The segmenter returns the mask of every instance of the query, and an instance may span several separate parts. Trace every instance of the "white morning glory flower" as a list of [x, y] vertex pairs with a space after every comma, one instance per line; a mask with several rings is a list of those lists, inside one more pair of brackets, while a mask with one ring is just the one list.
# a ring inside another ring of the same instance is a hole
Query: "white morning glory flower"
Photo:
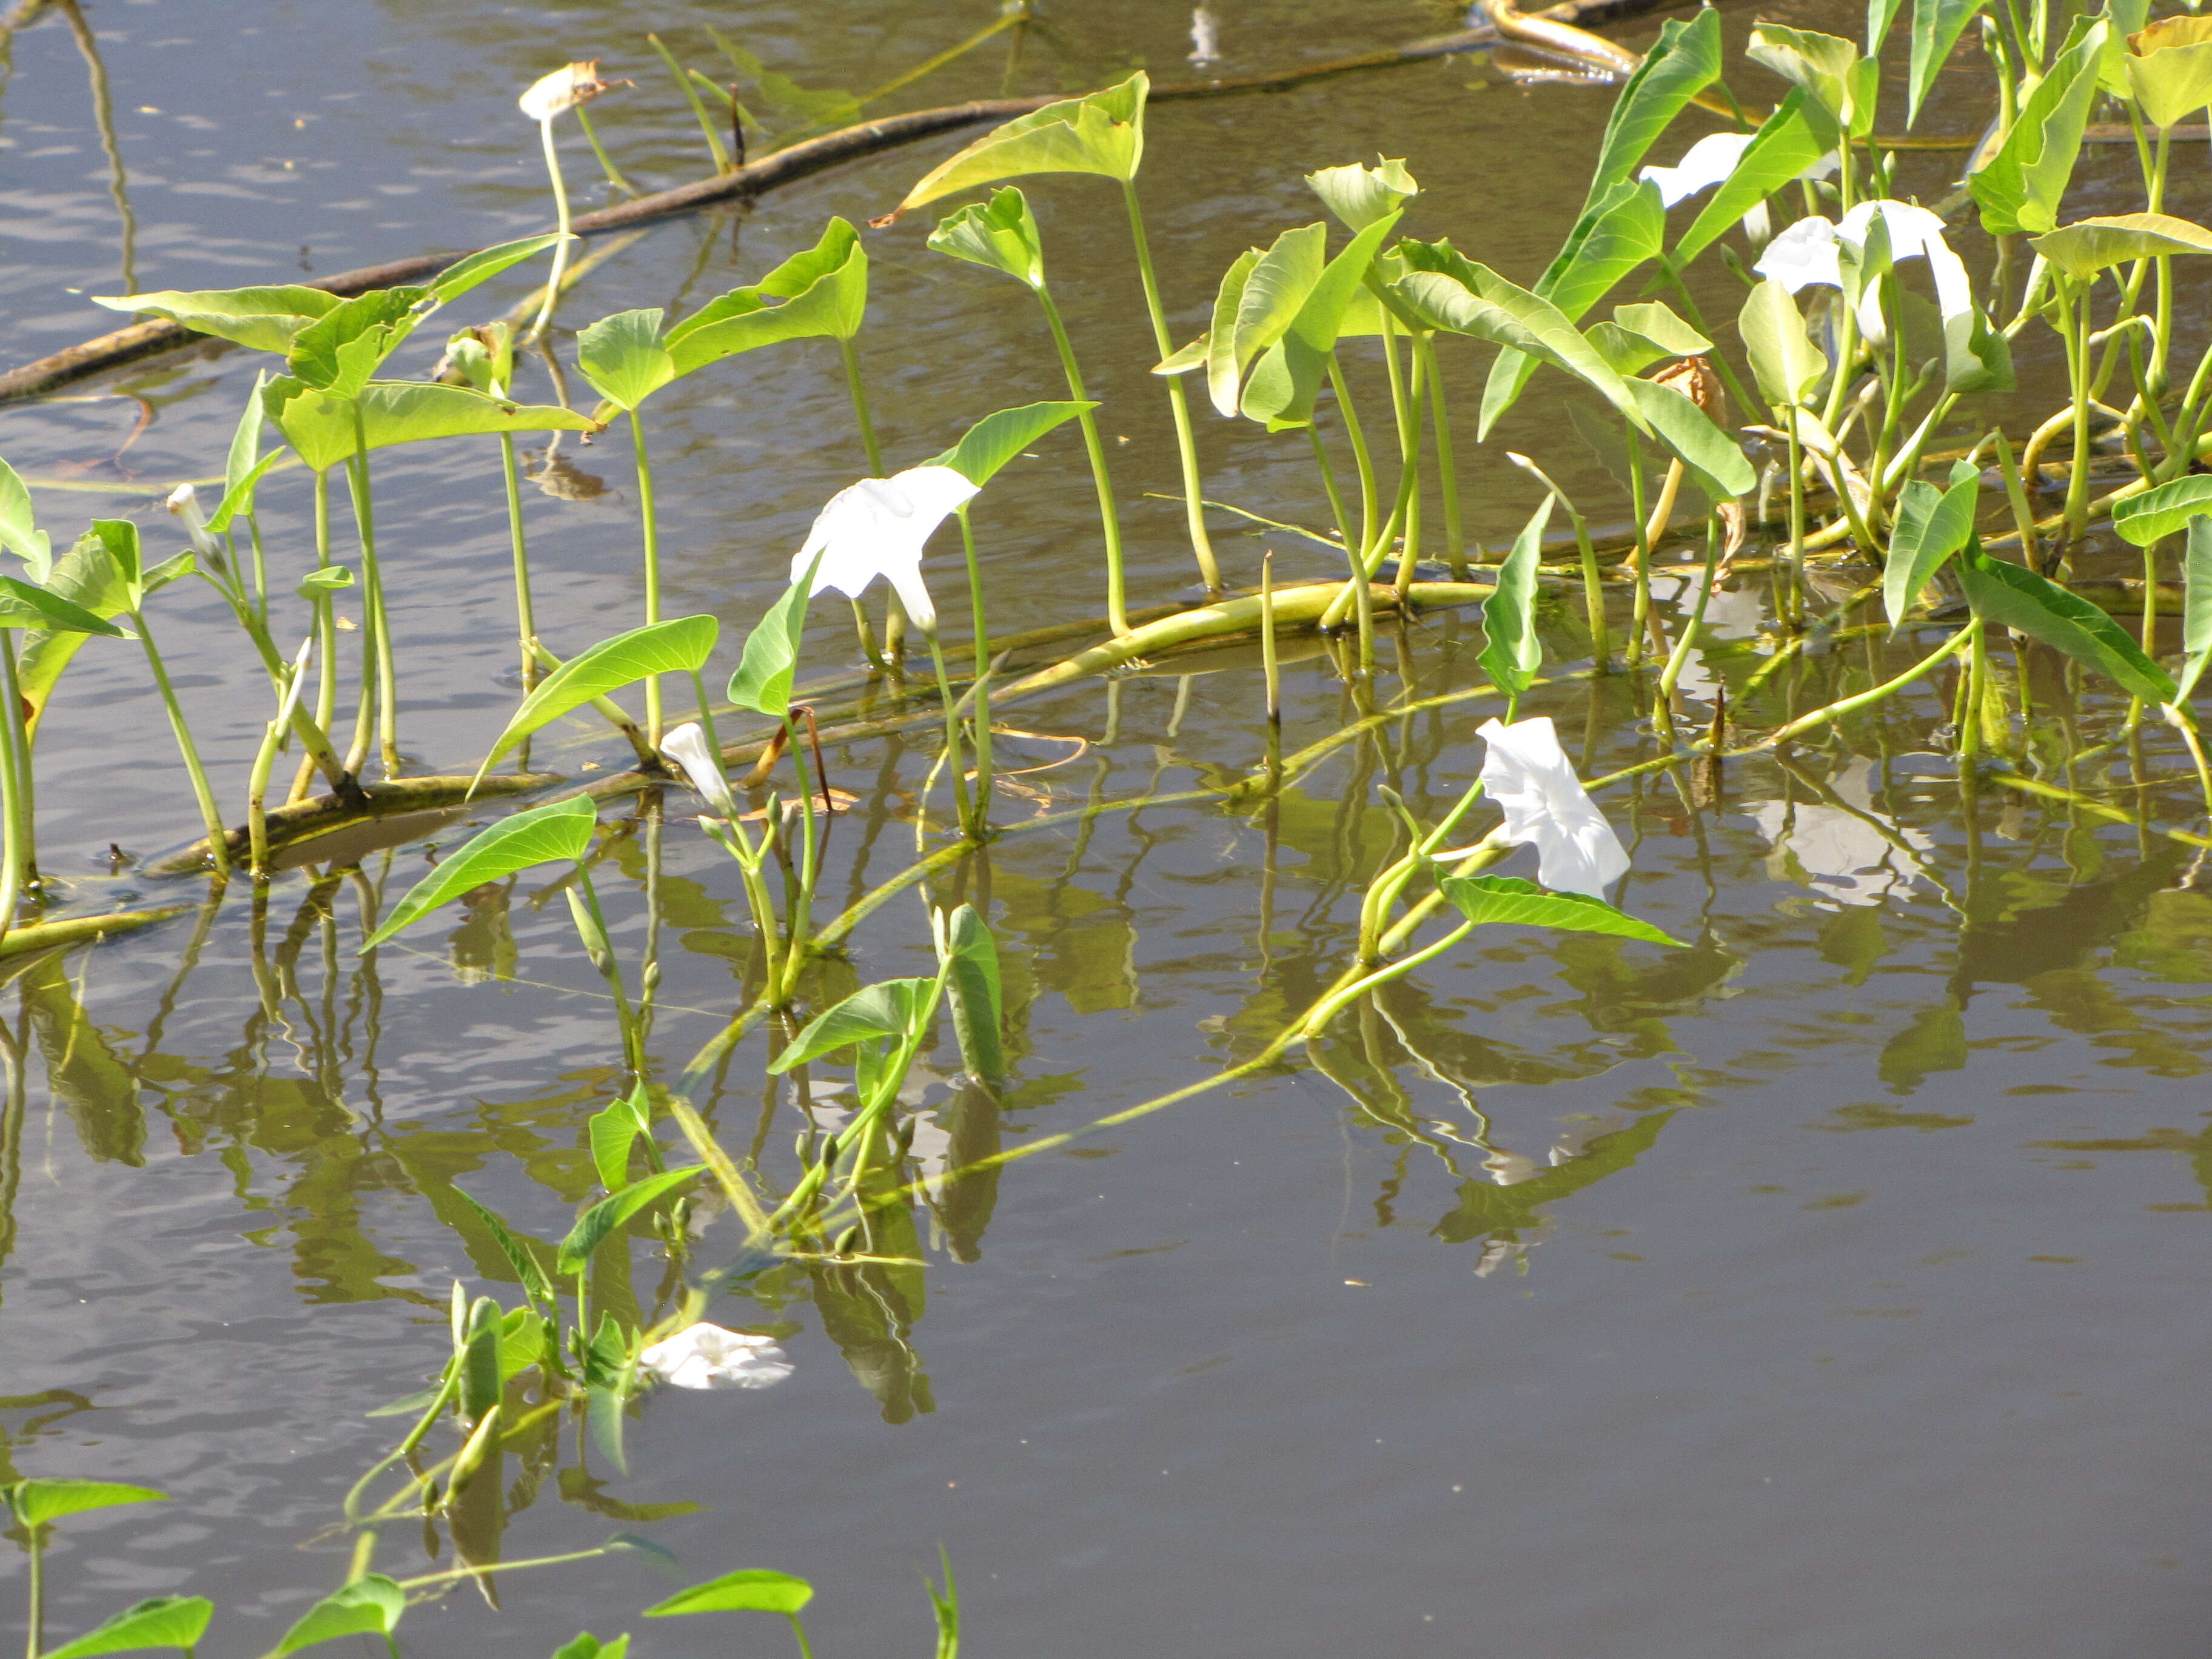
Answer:
[[1492, 718], [1478, 731], [1489, 746], [1481, 773], [1486, 795], [1503, 810], [1505, 818], [1495, 838], [1510, 843], [1535, 846], [1540, 858], [1539, 879], [1548, 888], [1603, 899], [1606, 889], [1628, 872], [1631, 860], [1612, 828], [1591, 800], [1559, 744], [1551, 719], [1539, 716], [1507, 726]]
[[702, 726], [691, 721], [665, 732], [659, 745], [661, 754], [679, 764], [692, 788], [712, 805], [719, 817], [734, 820], [738, 814], [723, 769], [717, 757], [708, 744]]
[[[1721, 184], [1731, 176], [1757, 135], [1744, 133], [1717, 133], [1696, 141], [1674, 167], [1649, 166], [1639, 171], [1638, 179], [1657, 183], [1664, 206], [1669, 208], [1707, 189]], [[1823, 179], [1838, 169], [1838, 159], [1832, 151], [1796, 176], [1799, 179]]]
[[569, 64], [538, 79], [521, 94], [518, 101], [521, 111], [532, 120], [545, 123], [563, 112], [591, 100], [606, 88], [597, 75], [597, 59]]
[[817, 516], [807, 540], [793, 561], [792, 580], [802, 580], [818, 554], [822, 559], [810, 592], [833, 589], [856, 599], [879, 574], [892, 585], [914, 623], [927, 633], [935, 631], [936, 612], [921, 574], [923, 544], [947, 515], [976, 495], [978, 487], [956, 470], [939, 465], [909, 469], [887, 479], [864, 479], [833, 496]]
[[1732, 173], [1755, 135], [1747, 133], [1717, 133], [1698, 139], [1674, 167], [1645, 166], [1638, 174], [1639, 179], [1656, 182], [1659, 186], [1663, 206], [1670, 208], [1699, 192], [1724, 182]]
[[[1972, 313], [1972, 284], [1961, 258], [1947, 245], [1942, 220], [1932, 211], [1912, 204], [1887, 199], [1860, 204], [1846, 214], [1839, 225], [1817, 216], [1802, 219], [1774, 238], [1753, 268], [1759, 275], [1782, 281], [1793, 294], [1811, 284], [1843, 288], [1838, 248], [1846, 245], [1856, 254], [1863, 251], [1875, 216], [1881, 216], [1888, 234], [1892, 264], [1917, 256], [1927, 258], [1936, 286], [1938, 307], [1946, 323]], [[1859, 298], [1857, 313], [1862, 335], [1876, 343], [1887, 337], [1877, 289], [1871, 283]]]
[[166, 500], [165, 505], [169, 512], [181, 520], [197, 550], [204, 556], [214, 555], [218, 550], [207, 527], [207, 520], [199, 503], [196, 489], [191, 483], [179, 484]]
[[795, 1370], [781, 1349], [770, 1339], [732, 1332], [702, 1321], [646, 1349], [639, 1358], [641, 1371], [665, 1383], [687, 1389], [763, 1389], [787, 1379]]

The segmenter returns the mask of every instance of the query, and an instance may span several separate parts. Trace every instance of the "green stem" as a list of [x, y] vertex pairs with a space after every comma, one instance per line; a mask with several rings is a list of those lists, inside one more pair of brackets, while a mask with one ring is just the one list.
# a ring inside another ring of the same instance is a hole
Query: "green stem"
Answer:
[[933, 624], [923, 630], [932, 657], [944, 714], [947, 760], [951, 770], [957, 816], [965, 832], [973, 839], [980, 834], [969, 794], [963, 757], [958, 705], [953, 696], [938, 631]]
[[1457, 482], [1455, 454], [1450, 429], [1445, 391], [1434, 356], [1432, 334], [1417, 331], [1413, 337], [1417, 361], [1426, 378], [1431, 393], [1430, 417], [1432, 422], [1446, 538], [1445, 557], [1454, 580], [1469, 580]]
[[[649, 626], [660, 622], [660, 580], [658, 528], [648, 449], [639, 409], [630, 410], [641, 524], [645, 622]], [[662, 733], [662, 701], [659, 676], [647, 677], [645, 684], [647, 741], [657, 750]]]
[[1337, 529], [1339, 538], [1356, 574], [1358, 544], [1353, 541], [1342, 495], [1325, 446], [1320, 435], [1317, 424], [1309, 421], [1306, 429]]
[[865, 392], [855, 347], [850, 337], [840, 337], [839, 343], [848, 390], [872, 477], [884, 477], [883, 459]]
[[556, 208], [556, 225], [564, 240], [556, 245], [554, 261], [538, 315], [526, 337], [525, 343], [534, 343], [544, 334], [558, 297], [568, 256], [571, 218], [570, 209], [552, 132], [553, 117], [550, 115], [540, 121], [542, 147]]
[[[1131, 631], [1126, 608], [1125, 564], [1116, 505], [1106, 456], [1092, 410], [1086, 408], [1078, 416], [1097, 498], [1107, 568], [1109, 622], [1117, 635]], [[1090, 403], [1080, 368], [1060, 311], [1047, 289], [1040, 283], [1035, 289], [1056, 348], [1072, 400]], [[979, 648], [978, 665], [985, 660]]]
[[18, 744], [18, 733], [22, 728], [21, 699], [17, 679], [14, 629], [0, 629], [0, 693], [12, 714], [7, 730], [0, 735], [0, 791], [4, 791], [4, 802], [0, 802], [0, 831], [4, 831], [4, 849], [0, 851], [0, 938], [15, 925], [22, 896], [27, 870], [34, 859], [34, 823], [25, 784], [31, 763], [28, 743]]
[[[502, 472], [508, 516], [520, 654], [521, 683], [526, 696], [534, 688], [538, 679], [532, 644], [537, 635], [524, 527], [515, 447], [512, 434], [501, 434]], [[526, 754], [517, 764], [527, 770]]]
[[802, 1623], [796, 1613], [787, 1614], [796, 1638], [801, 1659], [813, 1659], [813, 1654]]
[[[210, 858], [219, 873], [228, 875], [229, 869], [226, 829], [187, 726], [185, 717], [142, 609], [135, 609], [131, 612], [189, 775], [208, 836]], [[0, 694], [12, 694], [12, 688], [4, 688]]]
[[971, 604], [973, 639], [971, 659], [976, 670], [973, 723], [976, 756], [976, 821], [971, 833], [981, 835], [988, 827], [993, 786], [994, 765], [988, 683], [991, 662], [985, 598], [975, 542], [968, 509], [964, 505], [956, 512], [961, 530]]
[[397, 742], [396, 675], [387, 605], [377, 557], [373, 503], [363, 416], [356, 400], [353, 410], [356, 451], [349, 464], [349, 481], [361, 551], [364, 595], [365, 653], [373, 647], [376, 683], [378, 735], [386, 775], [397, 777], [401, 768]]
[[647, 1067], [642, 1036], [623, 983], [618, 961], [613, 954], [611, 933], [587, 867], [580, 861], [575, 866], [581, 902], [599, 935], [594, 953], [599, 959], [596, 964], [610, 988], [623, 1042], [626, 1065], [634, 1075], [641, 1079]]
[[2089, 397], [2087, 332], [2090, 285], [2061, 277], [2059, 307], [2065, 322], [2067, 357], [2072, 395], [2072, 436], [2074, 447], [2064, 514], [2069, 555], [2086, 532], [2089, 475]]
[[29, 1528], [26, 1659], [39, 1659], [42, 1645], [43, 1609], [43, 1526]]
[[1347, 547], [1364, 550], [1376, 533], [1380, 503], [1376, 472], [1356, 405], [1348, 391], [1339, 361], [1333, 352], [1328, 359], [1328, 373], [1333, 393], [1352, 446], [1361, 500], [1361, 530], [1357, 544], [1347, 540]]
[[617, 168], [600, 140], [584, 106], [579, 104], [574, 107], [579, 125], [601, 166], [610, 185], [633, 197], [639, 193]]
[[[1175, 427], [1185, 489], [1187, 521], [1193, 549], [1208, 596], [1218, 596], [1224, 590], [1204, 521], [1203, 491], [1188, 400], [1181, 376], [1165, 377]], [[1139, 199], [1132, 180], [1123, 179], [1122, 185], [1146, 301], [1160, 362], [1173, 355], [1174, 349], [1166, 324]]]

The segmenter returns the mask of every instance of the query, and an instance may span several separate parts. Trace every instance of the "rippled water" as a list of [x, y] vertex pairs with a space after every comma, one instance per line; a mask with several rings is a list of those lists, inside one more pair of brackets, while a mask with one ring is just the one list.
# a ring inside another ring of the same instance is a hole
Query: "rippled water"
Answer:
[[[510, 1557], [589, 1546], [618, 1528], [650, 1536], [690, 1580], [744, 1564], [806, 1575], [818, 1652], [921, 1651], [940, 1543], [963, 1586], [969, 1652], [2128, 1657], [2197, 1654], [2211, 1554], [2200, 1415], [2212, 1155], [2212, 902], [2191, 847], [2063, 804], [1985, 787], [1964, 813], [1945, 727], [1948, 680], [1796, 752], [1604, 797], [1635, 836], [1625, 904], [1692, 945], [1683, 951], [1501, 930], [1393, 988], [1305, 1063], [1019, 1163], [941, 1184], [916, 1228], [930, 1266], [860, 1273], [792, 1266], [719, 1316], [781, 1333], [799, 1369], [764, 1394], [652, 1396], [632, 1432], [626, 1478], [569, 1429], [506, 1467]], [[218, 910], [91, 949], [5, 965], [11, 1042], [21, 1051], [0, 1165], [0, 1471], [143, 1480], [162, 1507], [67, 1524], [53, 1565], [50, 1631], [70, 1633], [139, 1595], [204, 1591], [221, 1604], [210, 1649], [266, 1648], [347, 1558], [330, 1522], [395, 1426], [367, 1408], [414, 1391], [443, 1353], [453, 1276], [512, 1297], [512, 1273], [458, 1194], [541, 1237], [562, 1233], [592, 1187], [582, 1118], [604, 1103], [620, 1054], [561, 905], [532, 879], [356, 956], [363, 918], [423, 867], [423, 842], [291, 878], [258, 911], [237, 888]], [[965, 37], [988, 6], [307, 5], [99, 0], [92, 16], [136, 225], [127, 270], [85, 65], [60, 18], [10, 43], [0, 177], [11, 360], [110, 325], [82, 296], [228, 285], [534, 229], [544, 215], [533, 136], [513, 89], [562, 57], [599, 54], [635, 88], [597, 106], [623, 168], [657, 186], [704, 170], [696, 132], [641, 31], [706, 62], [708, 21], [817, 86], [866, 90]], [[916, 1073], [926, 1174], [1123, 1108], [1245, 1055], [1328, 982], [1350, 949], [1358, 887], [1395, 851], [1381, 781], [1432, 815], [1479, 764], [1467, 619], [1434, 617], [1385, 646], [1385, 700], [1436, 699], [1340, 746], [1271, 805], [1192, 795], [1246, 774], [1261, 751], [1257, 665], [1232, 654], [1009, 705], [1031, 763], [1091, 746], [1001, 802], [1010, 834], [931, 890], [984, 907], [1008, 960], [1019, 1062], [1001, 1102], [951, 1085], [949, 1050]], [[1316, 216], [1299, 174], [1352, 158], [1404, 155], [1428, 191], [1416, 234], [1449, 234], [1525, 277], [1550, 256], [1578, 199], [1609, 94], [1498, 85], [1478, 62], [1447, 61], [1153, 113], [1144, 189], [1180, 333], [1247, 241]], [[826, 345], [757, 353], [670, 389], [654, 423], [672, 611], [714, 610], [733, 635], [778, 586], [806, 523], [860, 471], [837, 364]], [[489, 442], [405, 452], [379, 469], [380, 529], [394, 574], [404, 746], [424, 770], [468, 769], [513, 705], [505, 523]], [[1002, 281], [924, 251], [927, 216], [872, 235], [872, 321], [860, 347], [894, 465], [927, 457], [994, 408], [1055, 394], [1038, 319]], [[216, 471], [252, 372], [243, 355], [171, 361], [0, 416], [1, 449], [59, 533]], [[44, 854], [81, 897], [198, 896], [111, 869], [109, 845], [149, 857], [191, 838], [188, 799], [137, 660], [87, 650], [40, 744]], [[1133, 592], [1159, 604], [1190, 592], [1172, 454], [1132, 270], [1107, 186], [1054, 179], [1031, 188], [1131, 507]], [[882, 212], [956, 139], [893, 153], [655, 232], [594, 271], [571, 322], [632, 305], [696, 303], [811, 243], [827, 215]], [[410, 1615], [412, 1651], [536, 1656], [588, 1626], [650, 1654], [774, 1649], [768, 1626], [639, 1626], [667, 1587], [638, 1559], [510, 1575]], [[1087, 495], [1071, 441], [995, 483], [978, 521], [998, 629], [1100, 609]], [[1012, 70], [1002, 42], [897, 94], [886, 107], [1183, 72], [1187, 12], [1170, 3], [1041, 9]], [[635, 607], [635, 532], [627, 443], [563, 452], [607, 489], [529, 504], [541, 628], [565, 652]], [[738, 998], [742, 904], [728, 865], [673, 822], [661, 881], [661, 1009], [654, 1050], [678, 1064]], [[1339, 57], [1456, 25], [1424, 4], [1213, 1], [1231, 73]], [[267, 716], [211, 592], [164, 595], [156, 618], [226, 801]], [[913, 794], [934, 754], [921, 736], [838, 745], [832, 778], [861, 798], [836, 827], [830, 909], [910, 860]], [[1744, 689], [1756, 649], [1755, 577], [1714, 599], [1719, 629], [1684, 684], [1701, 719], [1717, 680], [1747, 732], [1869, 681], [1877, 638]], [[1571, 489], [1604, 497], [1604, 474], [1535, 398], [1468, 464], [1471, 528], [1496, 542], [1530, 504], [1497, 451], [1541, 453]], [[1271, 516], [1318, 520], [1303, 447], [1206, 419], [1209, 489]], [[1652, 752], [1626, 680], [1562, 679], [1533, 696], [1591, 774]], [[768, 1039], [738, 1053], [712, 1113], [726, 1144], [774, 1162], [803, 1110], [757, 1083]], [[2157, 742], [2091, 762], [2083, 781], [2148, 780], [2126, 799], [2166, 825], [2191, 826], [2187, 772]], [[922, 903], [895, 896], [854, 936], [861, 981], [928, 961]], [[1353, 714], [1328, 659], [1286, 670], [1292, 749]], [[2123, 713], [2051, 662], [2027, 664], [2038, 702], [2107, 738]], [[644, 830], [617, 845], [603, 882], [633, 955], [642, 945]], [[305, 570], [305, 486], [264, 492], [280, 570]], [[606, 1268], [595, 1293], [650, 1308], [665, 1263]], [[2123, 155], [2087, 181], [2081, 205], [2130, 207]], [[579, 723], [540, 763], [617, 760]], [[1216, 534], [1236, 580], [1262, 544], [1224, 516]], [[1327, 554], [1275, 544], [1285, 577], [1329, 574]], [[850, 651], [825, 620], [809, 659], [826, 674]], [[1978, 125], [1963, 58], [1948, 131]], [[1912, 158], [1909, 183], [1940, 195], [1944, 155]], [[423, 1547], [386, 1534], [380, 1567], [404, 1571]]]

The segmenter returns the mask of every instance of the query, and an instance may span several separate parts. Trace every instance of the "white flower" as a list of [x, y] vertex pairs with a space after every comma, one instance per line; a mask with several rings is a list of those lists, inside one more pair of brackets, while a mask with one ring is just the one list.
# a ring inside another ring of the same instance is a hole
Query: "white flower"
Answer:
[[182, 520], [196, 550], [204, 556], [215, 554], [216, 550], [213, 539], [207, 528], [205, 515], [199, 504], [195, 487], [189, 482], [176, 487], [166, 501], [167, 509]]
[[819, 554], [822, 559], [811, 591], [815, 595], [830, 587], [856, 599], [878, 574], [891, 583], [913, 622], [926, 631], [934, 631], [937, 616], [920, 571], [923, 545], [946, 515], [976, 495], [978, 487], [954, 469], [938, 465], [909, 469], [887, 479], [865, 479], [836, 495], [817, 515], [807, 540], [793, 561], [792, 580], [801, 580]]
[[679, 764], [691, 787], [714, 806], [719, 817], [733, 820], [738, 814], [720, 762], [708, 744], [701, 725], [691, 721], [665, 732], [659, 745], [661, 754]]
[[[1670, 208], [1703, 191], [1723, 183], [1732, 175], [1756, 135], [1741, 133], [1711, 134], [1697, 141], [1674, 167], [1646, 167], [1638, 174], [1640, 179], [1658, 183], [1663, 206]], [[1839, 161], [1832, 151], [1795, 176], [1803, 180], [1824, 178], [1837, 169]]]
[[794, 1370], [781, 1349], [770, 1339], [732, 1332], [705, 1321], [646, 1349], [640, 1358], [641, 1370], [658, 1380], [684, 1389], [763, 1389], [787, 1379]]
[[[1774, 238], [1753, 268], [1759, 275], [1781, 280], [1793, 294], [1813, 283], [1844, 288], [1838, 251], [1845, 246], [1856, 255], [1862, 253], [1875, 216], [1879, 214], [1887, 231], [1892, 264], [1917, 256], [1928, 259], [1936, 288], [1939, 311], [1946, 323], [1972, 314], [1972, 284], [1962, 260], [1947, 244], [1942, 220], [1932, 211], [1910, 204], [1885, 199], [1860, 204], [1838, 224], [1817, 216], [1802, 219]], [[1870, 282], [1858, 298], [1857, 313], [1862, 336], [1877, 343], [1887, 337], [1878, 287]]]
[[521, 111], [532, 119], [544, 123], [567, 110], [587, 102], [606, 88], [597, 75], [597, 59], [570, 64], [538, 79], [518, 100]]
[[1663, 206], [1669, 208], [1702, 191], [1723, 182], [1733, 172], [1755, 135], [1745, 133], [1711, 134], [1697, 141], [1674, 167], [1650, 166], [1640, 170], [1639, 179], [1658, 183]]
[[1627, 872], [1631, 860], [1609, 824], [1592, 802], [1559, 745], [1550, 718], [1539, 716], [1507, 726], [1492, 719], [1478, 730], [1489, 746], [1481, 774], [1486, 794], [1504, 810], [1504, 820], [1497, 838], [1510, 843], [1535, 845], [1540, 857], [1539, 878], [1547, 888], [1603, 898], [1607, 888]]

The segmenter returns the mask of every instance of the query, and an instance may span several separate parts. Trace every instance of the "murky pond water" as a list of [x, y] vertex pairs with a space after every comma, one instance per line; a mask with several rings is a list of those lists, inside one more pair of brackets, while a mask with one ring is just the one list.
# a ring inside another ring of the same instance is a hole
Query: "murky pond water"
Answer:
[[[806, 1575], [823, 1655], [921, 1651], [939, 1546], [958, 1573], [973, 1654], [2130, 1658], [2200, 1652], [2212, 1461], [2191, 1433], [2205, 1388], [2203, 1279], [2212, 1261], [2212, 902], [2191, 846], [2062, 803], [1990, 791], [1960, 811], [1947, 678], [1800, 748], [1713, 778], [1650, 776], [1602, 798], [1635, 850], [1623, 903], [1691, 945], [1498, 931], [1378, 997], [1303, 1061], [1002, 1170], [938, 1185], [916, 1212], [925, 1270], [791, 1264], [747, 1279], [714, 1316], [775, 1330], [798, 1370], [766, 1393], [650, 1395], [617, 1475], [578, 1426], [548, 1433], [505, 1465], [509, 1557], [557, 1553], [625, 1530], [651, 1538], [686, 1578], [767, 1565]], [[210, 1642], [256, 1652], [344, 1571], [340, 1500], [392, 1440], [366, 1410], [419, 1389], [444, 1354], [454, 1277], [511, 1294], [514, 1275], [463, 1193], [522, 1231], [557, 1239], [595, 1188], [581, 1127], [620, 1073], [603, 995], [558, 898], [531, 877], [374, 957], [356, 955], [426, 843], [73, 953], [7, 964], [18, 1086], [0, 1144], [0, 1471], [143, 1480], [175, 1496], [70, 1525], [53, 1558], [50, 1629], [73, 1632], [124, 1601], [203, 1589], [222, 1604]], [[653, 187], [704, 170], [697, 134], [642, 33], [706, 58], [709, 21], [816, 87], [866, 91], [960, 41], [990, 8], [94, 3], [120, 173], [111, 175], [76, 40], [50, 15], [10, 41], [0, 161], [9, 358], [21, 361], [101, 330], [84, 295], [237, 284], [477, 246], [543, 222], [543, 178], [514, 88], [566, 55], [635, 81], [595, 107], [623, 168]], [[1397, 852], [1386, 782], [1425, 821], [1456, 799], [1480, 761], [1479, 629], [1448, 612], [1387, 640], [1381, 698], [1418, 704], [1317, 758], [1273, 805], [1215, 793], [1263, 750], [1255, 655], [1085, 682], [1012, 706], [1007, 835], [929, 890], [988, 914], [1006, 959], [1018, 1060], [1004, 1097], [953, 1086], [956, 1055], [915, 1073], [923, 1174], [1080, 1126], [1239, 1060], [1324, 988], [1352, 945], [1358, 888]], [[1300, 175], [1380, 152], [1408, 159], [1424, 233], [1527, 276], [1556, 247], [1581, 194], [1609, 92], [1498, 83], [1468, 58], [1242, 99], [1160, 107], [1142, 183], [1180, 338], [1237, 250], [1316, 216]], [[822, 342], [741, 358], [662, 396], [654, 429], [672, 612], [710, 611], [731, 638], [778, 592], [813, 514], [862, 471], [835, 350]], [[471, 771], [515, 697], [505, 521], [489, 441], [402, 453], [379, 471], [404, 749], [431, 772]], [[1003, 280], [927, 253], [931, 215], [870, 234], [875, 283], [864, 360], [891, 465], [909, 465], [992, 409], [1057, 394], [1048, 338]], [[48, 521], [122, 510], [168, 533], [159, 496], [179, 478], [219, 476], [246, 354], [181, 360], [0, 412], [1, 449]], [[1189, 598], [1175, 453], [1109, 187], [1094, 179], [1032, 187], [1060, 290], [1132, 501], [1132, 589], [1140, 605]], [[194, 835], [137, 660], [88, 651], [40, 744], [45, 857], [87, 899], [198, 897], [118, 868]], [[690, 305], [878, 212], [957, 139], [891, 153], [653, 231], [595, 268], [563, 315]], [[528, 510], [544, 635], [565, 652], [635, 605], [635, 484], [625, 441], [565, 449]], [[978, 523], [997, 630], [1089, 617], [1101, 608], [1073, 441], [1006, 474]], [[1012, 64], [1002, 40], [898, 93], [886, 108], [1183, 73], [1188, 9], [1043, 5]], [[678, 817], [663, 830], [656, 1053], [672, 1066], [729, 1017], [745, 951], [728, 863]], [[644, 1555], [501, 1578], [495, 1614], [471, 1589], [409, 1616], [416, 1651], [536, 1656], [666, 1593]], [[860, 798], [830, 840], [832, 910], [914, 858], [927, 726], [832, 747], [831, 781]], [[1320, 61], [1443, 31], [1459, 20], [1416, 0], [1216, 1], [1226, 69]], [[224, 800], [243, 799], [264, 692], [212, 592], [178, 592], [159, 618]], [[1762, 598], [1754, 575], [1714, 599], [1692, 707], [1726, 681], [1747, 728], [1870, 682], [1887, 659], [1878, 635], [1747, 688]], [[1509, 539], [1532, 500], [1503, 448], [1531, 447], [1572, 491], [1607, 494], [1536, 397], [1468, 466], [1469, 529]], [[1303, 447], [1202, 421], [1209, 492], [1270, 517], [1319, 522]], [[778, 1159], [838, 1098], [762, 1088], [757, 1032], [709, 1115], [726, 1145]], [[1651, 739], [1619, 678], [1537, 690], [1589, 775], [1646, 758]], [[923, 907], [895, 895], [854, 939], [853, 981], [932, 970]], [[1356, 714], [1328, 658], [1285, 665], [1293, 750]], [[2186, 765], [2159, 738], [2094, 763], [2189, 826]], [[643, 828], [615, 848], [600, 885], [634, 953], [650, 927]], [[2094, 742], [2125, 707], [2029, 658], [2037, 696]], [[306, 489], [294, 477], [264, 495], [277, 567], [307, 568]], [[648, 1310], [672, 1288], [644, 1246], [594, 1286]], [[641, 1650], [720, 1652], [733, 1638], [696, 1621], [644, 1626]], [[621, 763], [579, 720], [540, 741], [537, 759]], [[1340, 571], [1324, 548], [1277, 538], [1286, 580]], [[1225, 514], [1218, 544], [1238, 583], [1264, 544]], [[1983, 118], [1967, 61], [1942, 131]], [[809, 647], [825, 676], [851, 646], [825, 619]], [[453, 1546], [386, 1532], [378, 1565]], [[1955, 156], [1908, 163], [1930, 198]], [[711, 1263], [733, 1224], [708, 1221], [693, 1259]]]

